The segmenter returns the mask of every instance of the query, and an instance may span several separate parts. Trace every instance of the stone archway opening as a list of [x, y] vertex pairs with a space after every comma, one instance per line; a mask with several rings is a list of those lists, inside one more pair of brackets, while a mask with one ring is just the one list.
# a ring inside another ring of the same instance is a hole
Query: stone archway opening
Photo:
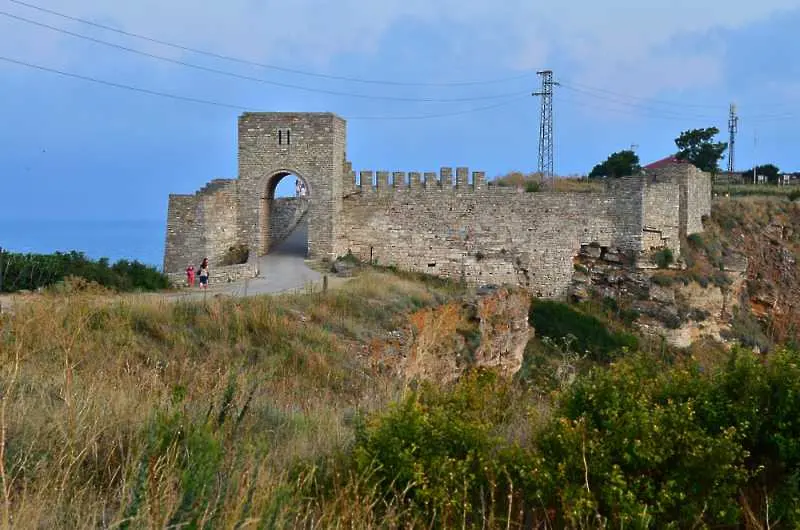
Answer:
[[296, 173], [288, 170], [282, 170], [276, 172], [266, 180], [261, 215], [261, 233], [259, 255], [278, 253], [308, 257], [308, 213], [312, 195], [308, 181]]

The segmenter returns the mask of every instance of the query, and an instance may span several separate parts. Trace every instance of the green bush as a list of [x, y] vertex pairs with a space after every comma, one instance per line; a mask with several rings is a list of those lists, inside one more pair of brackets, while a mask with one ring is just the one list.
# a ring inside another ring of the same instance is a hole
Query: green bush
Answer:
[[36, 254], [3, 253], [1, 259], [3, 270], [2, 282], [0, 292], [14, 292], [22, 290], [35, 290], [62, 282], [69, 276], [79, 277], [117, 291], [155, 290], [166, 289], [169, 285], [168, 277], [153, 267], [137, 261], [119, 260], [111, 266], [105, 257], [95, 261], [88, 258], [81, 252], [72, 251], [68, 253]]
[[789, 200], [792, 201], [797, 201], [800, 197], [800, 189], [793, 189], [788, 195]]
[[638, 340], [634, 335], [610, 331], [604, 323], [597, 318], [578, 311], [566, 304], [552, 301], [536, 301], [531, 307], [529, 315], [529, 321], [534, 328], [537, 335], [559, 340], [563, 339], [571, 335], [576, 337], [572, 347], [581, 354], [588, 352], [594, 360], [604, 362], [612, 360], [616, 354], [624, 349], [635, 350], [638, 346]]
[[532, 182], [530, 181], [525, 183], [525, 191], [529, 193], [537, 192], [541, 191], [541, 186], [539, 182]]
[[744, 350], [734, 350], [728, 361], [704, 371], [695, 363], [667, 365], [641, 353], [623, 360], [608, 368], [594, 370], [568, 387], [547, 423], [532, 415], [527, 436], [514, 438], [515, 422], [532, 403], [529, 394], [523, 394], [489, 374], [471, 374], [450, 390], [427, 384], [388, 411], [372, 416], [359, 430], [354, 454], [360, 476], [368, 476], [372, 487], [390, 499], [398, 499], [437, 528], [474, 526], [503, 527], [501, 514], [510, 512], [508, 501], [537, 528], [741, 528], [753, 521], [781, 521], [783, 527], [796, 528], [800, 522], [800, 367], [800, 352], [786, 350], [777, 353], [767, 361]]
[[668, 248], [665, 248], [658, 251], [654, 256], [654, 260], [658, 267], [662, 269], [667, 268], [674, 260], [674, 256], [672, 250]]
[[696, 249], [701, 249], [705, 248], [703, 237], [701, 233], [691, 233], [687, 238], [688, 242]]
[[664, 274], [656, 274], [652, 276], [651, 280], [654, 284], [665, 287], [673, 285], [673, 278]]
[[800, 492], [797, 478], [800, 472], [800, 353], [782, 350], [767, 363], [749, 352], [735, 351], [727, 364], [709, 374], [692, 365], [667, 369], [645, 356], [622, 362], [610, 370], [596, 371], [573, 386], [559, 409], [559, 417], [538, 440], [542, 458], [554, 469], [554, 482], [563, 485], [563, 492], [550, 501], [564, 514], [599, 515], [611, 522], [610, 527], [744, 527], [743, 503], [759, 521], [766, 521], [765, 499], [769, 499], [769, 519], [796, 528], [800, 522]]
[[452, 390], [442, 390], [428, 383], [386, 412], [373, 417], [359, 427], [354, 452], [356, 466], [361, 476], [367, 476], [389, 498], [400, 496], [420, 515], [436, 513], [437, 527], [449, 527], [465, 519], [472, 521], [481, 518], [480, 509], [494, 500], [501, 504], [506, 496], [511, 469], [511, 453], [503, 450], [504, 443], [498, 432], [499, 427], [508, 423], [509, 412], [515, 400], [510, 386], [491, 372], [473, 372], [460, 381]]
[[247, 263], [249, 256], [249, 247], [245, 244], [237, 244], [228, 248], [222, 260], [222, 265], [224, 266], [237, 265]]

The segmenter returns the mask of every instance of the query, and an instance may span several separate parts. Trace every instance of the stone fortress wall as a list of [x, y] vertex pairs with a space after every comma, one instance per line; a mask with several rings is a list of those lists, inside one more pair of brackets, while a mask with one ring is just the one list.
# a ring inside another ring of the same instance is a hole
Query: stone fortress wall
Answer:
[[[247, 113], [239, 119], [239, 179], [214, 181], [193, 195], [170, 195], [164, 271], [179, 272], [201, 252], [215, 264], [233, 244], [247, 244], [252, 259], [265, 253], [303, 221], [309, 222], [309, 258], [331, 260], [350, 252], [361, 260], [483, 284], [514, 284], [524, 286], [540, 297], [557, 298], [565, 294], [573, 273], [573, 260], [583, 246], [594, 244], [611, 253], [627, 253], [638, 259], [659, 248], [670, 248], [678, 259], [683, 237], [702, 230], [702, 217], [710, 214], [711, 178], [688, 164], [673, 165], [647, 174], [608, 181], [603, 192], [526, 192], [490, 185], [482, 172], [470, 172], [468, 168], [441, 168], [438, 172], [354, 171], [345, 154], [345, 122], [332, 114], [300, 113]], [[288, 174], [304, 179], [310, 191], [308, 199], [274, 199], [276, 181]]]

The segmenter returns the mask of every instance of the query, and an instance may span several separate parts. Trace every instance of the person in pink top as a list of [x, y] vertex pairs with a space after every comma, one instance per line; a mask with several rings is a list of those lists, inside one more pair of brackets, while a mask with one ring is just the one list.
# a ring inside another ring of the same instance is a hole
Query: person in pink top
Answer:
[[191, 264], [187, 267], [186, 271], [187, 277], [187, 283], [190, 288], [193, 288], [195, 283], [195, 271], [194, 267]]

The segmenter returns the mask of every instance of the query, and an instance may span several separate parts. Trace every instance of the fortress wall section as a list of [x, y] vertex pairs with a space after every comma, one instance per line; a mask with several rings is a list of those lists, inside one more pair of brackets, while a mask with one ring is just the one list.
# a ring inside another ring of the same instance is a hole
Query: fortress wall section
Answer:
[[269, 221], [264, 213], [267, 199], [267, 187], [282, 174], [293, 173], [302, 178], [309, 186], [309, 256], [313, 258], [330, 258], [336, 254], [335, 244], [338, 218], [341, 214], [341, 199], [344, 189], [346, 134], [344, 120], [331, 113], [245, 113], [239, 117], [238, 127], [239, 201], [240, 207], [239, 234], [249, 246], [253, 257], [266, 253], [268, 226], [262, 226]]
[[679, 257], [680, 251], [680, 242], [679, 231], [681, 210], [679, 201], [680, 189], [678, 183], [671, 181], [660, 181], [654, 182], [646, 181], [644, 190], [643, 213], [643, 251], [648, 252], [666, 247], [672, 250], [675, 258]]
[[411, 270], [482, 284], [510, 283], [528, 287], [537, 295], [552, 298], [563, 297], [573, 274], [573, 260], [582, 245], [594, 242], [609, 247], [616, 236], [615, 220], [607, 213], [613, 209], [614, 199], [603, 193], [521, 193], [509, 188], [474, 189], [465, 189], [452, 181], [452, 172], [444, 171], [438, 188], [404, 189], [388, 193], [376, 192], [344, 198], [343, 245], [360, 259]]
[[608, 215], [612, 221], [615, 229], [612, 239], [611, 246], [639, 254], [642, 248], [643, 228], [643, 214], [644, 186], [641, 177], [625, 177], [616, 179], [609, 179], [606, 183], [606, 194], [609, 198], [610, 204]]
[[205, 240], [203, 226], [203, 213], [199, 206], [199, 198], [194, 195], [185, 195], [169, 194], [167, 228], [163, 271], [167, 273], [182, 273], [190, 263], [195, 265], [197, 253], [192, 249], [205, 249]]
[[238, 242], [237, 226], [238, 222], [237, 181], [227, 179], [218, 179], [212, 181], [194, 195], [170, 195], [168, 208], [167, 231], [165, 250], [164, 271], [168, 273], [182, 272], [190, 263], [197, 268], [202, 258], [207, 256], [212, 264], [220, 263], [227, 250]]
[[[201, 194], [200, 207], [203, 211], [205, 239], [205, 256], [208, 257], [211, 265], [219, 267], [225, 255], [229, 248], [239, 243], [239, 235], [237, 231], [238, 223], [238, 198], [236, 181], [230, 181], [225, 185], [220, 187], [212, 193]], [[197, 259], [202, 259], [202, 255]]]
[[285, 240], [305, 217], [307, 213], [310, 201], [306, 198], [281, 198], [272, 200], [272, 205], [270, 209], [269, 230], [269, 242], [270, 250]]
[[681, 235], [685, 237], [694, 233], [699, 233], [704, 230], [703, 219], [711, 216], [712, 180], [710, 174], [701, 171], [693, 166], [689, 166], [680, 179], [682, 197], [681, 206], [685, 204], [686, 222], [681, 225]]

